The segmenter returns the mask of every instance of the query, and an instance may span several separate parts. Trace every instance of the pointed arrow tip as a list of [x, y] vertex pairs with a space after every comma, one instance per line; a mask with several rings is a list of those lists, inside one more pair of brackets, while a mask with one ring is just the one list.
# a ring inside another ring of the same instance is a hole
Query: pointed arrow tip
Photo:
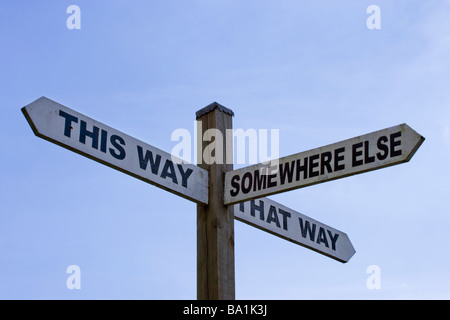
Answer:
[[405, 160], [405, 162], [407, 162], [411, 159], [422, 144], [425, 140], [425, 137], [424, 137], [413, 129], [408, 125], [405, 122], [403, 125], [402, 123], [403, 130], [406, 134], [413, 138], [410, 146], [410, 151]]
[[21, 110], [26, 119], [30, 126], [33, 132], [36, 136], [40, 137], [40, 135], [35, 123], [34, 123], [31, 115], [33, 107], [38, 105], [42, 103], [47, 103], [51, 102], [56, 103], [56, 102], [44, 96], [41, 96], [41, 97], [21, 108]]

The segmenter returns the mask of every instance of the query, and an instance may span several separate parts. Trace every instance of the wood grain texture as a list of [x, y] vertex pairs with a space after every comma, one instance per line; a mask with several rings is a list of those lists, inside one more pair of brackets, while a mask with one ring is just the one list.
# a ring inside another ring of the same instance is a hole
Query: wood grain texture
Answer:
[[[210, 163], [207, 157], [198, 157], [200, 167], [208, 171], [209, 181], [209, 194], [208, 205], [197, 204], [197, 299], [202, 300], [235, 300], [234, 236], [234, 206], [224, 206], [224, 180], [225, 172], [233, 169], [233, 164]], [[198, 154], [203, 155], [204, 148], [212, 142], [202, 140], [204, 132], [209, 129], [218, 129], [222, 134], [225, 140], [223, 144], [217, 144], [223, 148], [223, 157], [226, 157], [226, 144], [233, 142], [226, 139], [226, 129], [232, 129], [232, 115], [223, 111], [219, 108], [214, 108], [200, 115], [197, 120], [201, 122], [201, 129], [198, 133]], [[215, 150], [216, 156], [219, 150]]]

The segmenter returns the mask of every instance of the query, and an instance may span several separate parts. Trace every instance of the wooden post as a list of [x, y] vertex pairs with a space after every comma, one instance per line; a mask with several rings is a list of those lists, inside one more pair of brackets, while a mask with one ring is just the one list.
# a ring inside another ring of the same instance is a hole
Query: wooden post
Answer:
[[[197, 133], [197, 158], [198, 166], [207, 170], [209, 174], [209, 192], [208, 205], [197, 205], [197, 300], [235, 300], [234, 237], [234, 206], [224, 206], [224, 180], [225, 172], [233, 169], [232, 158], [232, 136], [227, 135], [227, 129], [232, 129], [232, 111], [215, 102], [196, 112], [198, 128]], [[231, 160], [227, 160], [227, 148], [229, 152], [228, 156]]]

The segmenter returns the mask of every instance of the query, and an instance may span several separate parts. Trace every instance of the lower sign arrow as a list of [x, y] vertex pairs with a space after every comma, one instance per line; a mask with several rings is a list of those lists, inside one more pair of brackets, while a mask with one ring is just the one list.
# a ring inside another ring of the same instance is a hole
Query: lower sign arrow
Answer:
[[336, 260], [344, 263], [348, 262], [355, 252], [355, 250], [347, 235], [343, 232], [335, 229], [280, 204], [268, 198], [263, 198], [237, 204], [234, 209], [235, 215], [235, 219], [292, 242], [310, 249]]

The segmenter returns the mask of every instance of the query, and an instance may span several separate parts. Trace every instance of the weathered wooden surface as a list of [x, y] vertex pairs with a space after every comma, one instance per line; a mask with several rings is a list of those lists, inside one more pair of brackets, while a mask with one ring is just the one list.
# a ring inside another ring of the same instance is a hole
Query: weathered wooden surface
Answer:
[[[224, 206], [223, 189], [225, 172], [232, 169], [232, 164], [215, 163], [211, 163], [208, 154], [213, 156], [220, 154], [219, 150], [204, 153], [205, 147], [212, 142], [202, 139], [206, 130], [217, 128], [225, 138], [226, 129], [232, 129], [232, 113], [224, 112], [222, 108], [208, 106], [197, 113], [197, 120], [201, 122], [201, 131], [197, 133], [198, 139], [198, 158], [199, 166], [209, 172], [209, 198], [208, 205], [197, 204], [197, 299], [202, 300], [230, 300], [235, 299], [235, 275], [234, 252], [234, 206]], [[221, 144], [223, 156], [226, 157], [226, 143], [231, 142], [225, 139], [225, 143]]]

